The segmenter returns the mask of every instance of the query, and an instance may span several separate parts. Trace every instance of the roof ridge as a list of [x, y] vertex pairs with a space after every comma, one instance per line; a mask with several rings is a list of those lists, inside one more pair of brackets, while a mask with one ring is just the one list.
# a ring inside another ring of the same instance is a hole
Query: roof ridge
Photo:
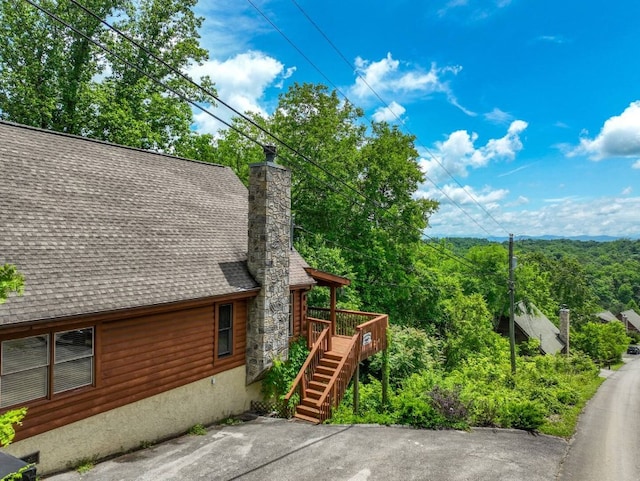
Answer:
[[11, 127], [40, 132], [47, 134], [85, 141], [102, 145], [138, 152], [150, 154], [172, 159], [181, 160], [201, 164], [230, 169], [230, 167], [221, 164], [182, 157], [161, 152], [154, 151], [115, 143], [74, 134], [36, 127], [0, 119], [0, 125], [5, 125]]

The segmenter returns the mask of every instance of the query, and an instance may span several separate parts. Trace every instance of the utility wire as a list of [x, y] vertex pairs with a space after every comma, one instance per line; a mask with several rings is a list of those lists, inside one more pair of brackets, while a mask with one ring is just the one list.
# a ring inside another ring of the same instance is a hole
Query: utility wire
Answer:
[[[283, 145], [294, 153], [318, 168], [334, 179], [342, 181], [340, 183], [369, 202], [376, 208], [380, 208], [377, 203], [356, 189], [335, 176], [300, 152], [283, 141], [248, 117], [240, 113], [223, 101], [212, 92], [198, 84], [168, 64], [125, 34], [109, 24], [75, 0], [70, 1], [95, 18], [132, 43], [152, 57], [199, 89], [236, 113], [242, 118]], [[264, 147], [260, 141], [218, 117], [198, 104], [143, 70], [88, 36], [53, 13], [37, 4], [32, 0], [24, 0], [43, 13], [76, 33], [98, 47], [106, 53], [111, 55], [121, 61], [130, 68], [134, 68], [143, 75], [162, 86], [180, 98], [226, 125], [244, 137], [258, 145]], [[470, 268], [475, 268], [463, 258], [454, 254], [445, 254]], [[420, 233], [431, 240], [435, 240], [422, 232]], [[347, 200], [354, 200], [346, 196]], [[415, 227], [405, 224], [413, 229]], [[327, 183], [316, 178], [320, 182]], [[426, 244], [435, 249], [437, 248]]]
[[[299, 4], [296, 0], [291, 0], [292, 2], [334, 50], [338, 55], [356, 74], [363, 83], [395, 118], [399, 122], [406, 128], [408, 133], [412, 135], [417, 139], [419, 138], [408, 129], [406, 123], [393, 110], [390, 106], [359, 72], [357, 68], [352, 64], [335, 44], [330, 39], [320, 27]], [[508, 231], [495, 218], [453, 175], [440, 161], [431, 150], [418, 140], [419, 144], [429, 155], [444, 171], [466, 194], [499, 228], [508, 234]], [[433, 181], [427, 177], [433, 185], [461, 210], [466, 213], [463, 208], [447, 194]], [[473, 222], [480, 227], [486, 233], [490, 235], [482, 226], [469, 216]]]
[[[55, 14], [42, 7], [31, 0], [24, 0], [29, 4], [51, 18], [73, 31], [99, 48], [108, 54], [116, 58], [129, 67], [135, 69], [143, 75], [162, 86], [181, 99], [235, 131], [249, 140], [259, 145], [263, 146], [259, 141], [214, 114], [197, 103], [163, 82], [159, 79], [133, 64], [108, 48], [90, 37]], [[75, 0], [70, 0], [75, 3]]]
[[[113, 31], [124, 38], [189, 83], [202, 91], [208, 95], [252, 125], [284, 146], [289, 150], [324, 172], [329, 176], [362, 197], [373, 205], [377, 207], [377, 201], [371, 199], [337, 176], [330, 172], [301, 152], [273, 134], [252, 119], [231, 106], [231, 105], [221, 99], [212, 91], [199, 84], [166, 62], [128, 35], [99, 16], [76, 0], [71, 0], [72, 3]], [[330, 82], [327, 76], [323, 74], [321, 70], [313, 64], [309, 58], [299, 49], [295, 45], [251, 0], [248, 1], [291, 45], [319, 72]], [[490, 236], [492, 235], [432, 181], [432, 183], [466, 215], [483, 230]], [[423, 232], [420, 233], [431, 240], [432, 238]], [[348, 98], [344, 93], [340, 92], [346, 99], [350, 102]], [[228, 123], [223, 121], [224, 125], [229, 125]], [[31, 0], [27, 0], [31, 4]], [[417, 138], [413, 133], [412, 135]]]
[[[323, 71], [313, 63], [310, 59], [272, 20], [251, 0], [247, 0], [251, 6], [293, 47], [330, 85], [344, 97], [347, 102], [355, 105], [343, 91], [335, 85]], [[319, 27], [294, 0], [292, 0], [305, 16], [338, 53], [344, 61], [353, 68], [356, 73], [367, 86], [376, 96], [392, 113], [402, 124], [406, 126], [402, 120], [398, 118], [386, 103], [372, 87], [367, 82], [364, 78], [360, 76], [354, 66], [352, 66], [346, 58], [324, 33]], [[468, 212], [434, 181], [425, 173], [425, 179], [429, 181], [435, 188], [464, 214], [468, 218], [490, 237], [493, 235], [472, 216]], [[434, 157], [421, 143], [420, 145]], [[419, 138], [409, 131], [417, 140]], [[469, 194], [465, 189], [465, 193]]]

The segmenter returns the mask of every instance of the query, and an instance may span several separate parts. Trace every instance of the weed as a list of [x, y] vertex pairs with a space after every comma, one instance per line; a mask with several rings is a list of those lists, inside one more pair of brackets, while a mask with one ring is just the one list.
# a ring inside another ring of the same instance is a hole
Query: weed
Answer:
[[95, 467], [95, 462], [96, 462], [95, 458], [85, 458], [80, 460], [76, 463], [76, 464], [74, 468], [79, 474], [83, 474], [91, 470]]
[[141, 440], [139, 445], [140, 449], [146, 449], [154, 445], [155, 444], [151, 441], [145, 440], [142, 441]]
[[206, 434], [207, 432], [206, 428], [201, 424], [196, 424], [190, 428], [187, 432], [187, 434], [192, 435], [197, 435], [201, 436]]

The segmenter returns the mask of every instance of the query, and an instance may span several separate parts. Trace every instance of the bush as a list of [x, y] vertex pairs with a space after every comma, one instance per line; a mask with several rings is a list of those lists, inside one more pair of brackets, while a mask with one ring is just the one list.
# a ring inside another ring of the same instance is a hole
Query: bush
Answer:
[[520, 401], [513, 401], [506, 404], [501, 414], [501, 423], [502, 427], [512, 427], [518, 429], [533, 431], [540, 427], [544, 421], [545, 415], [545, 407], [536, 401], [522, 400]]
[[306, 339], [300, 338], [289, 345], [289, 355], [286, 361], [275, 359], [271, 368], [266, 374], [262, 381], [262, 392], [265, 400], [282, 400], [289, 391], [293, 382], [303, 365], [309, 353], [306, 343]]

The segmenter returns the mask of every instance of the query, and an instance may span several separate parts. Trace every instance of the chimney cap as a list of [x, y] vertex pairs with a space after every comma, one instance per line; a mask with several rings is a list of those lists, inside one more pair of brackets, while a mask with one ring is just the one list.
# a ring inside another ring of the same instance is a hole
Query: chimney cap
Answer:
[[267, 163], [268, 162], [275, 162], [275, 158], [277, 154], [277, 147], [274, 145], [264, 145], [263, 147], [263, 151], [265, 155]]

